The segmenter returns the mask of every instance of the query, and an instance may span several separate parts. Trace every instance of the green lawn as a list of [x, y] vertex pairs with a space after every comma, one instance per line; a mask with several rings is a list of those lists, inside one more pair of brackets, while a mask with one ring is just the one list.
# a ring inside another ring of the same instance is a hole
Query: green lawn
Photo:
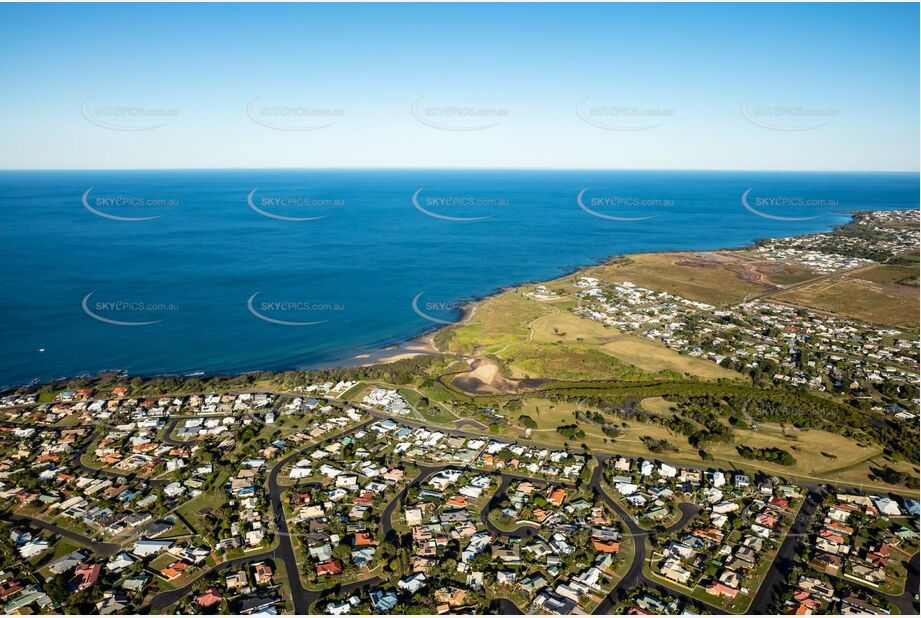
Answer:
[[229, 498], [224, 487], [229, 477], [229, 472], [220, 468], [217, 481], [212, 488], [178, 506], [177, 511], [191, 523], [199, 534], [210, 532], [210, 525], [203, 516], [197, 515], [198, 511], [204, 508], [216, 509], [227, 502]]
[[360, 382], [354, 386], [350, 389], [341, 394], [338, 398], [345, 401], [351, 401], [354, 396], [363, 391], [366, 385]]

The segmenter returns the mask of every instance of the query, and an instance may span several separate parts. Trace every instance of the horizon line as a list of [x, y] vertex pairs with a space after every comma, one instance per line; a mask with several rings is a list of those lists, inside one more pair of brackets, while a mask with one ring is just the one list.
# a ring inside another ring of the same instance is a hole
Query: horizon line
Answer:
[[299, 166], [257, 167], [235, 166], [222, 167], [141, 167], [111, 168], [100, 167], [74, 168], [65, 167], [55, 168], [0, 168], [0, 173], [7, 172], [143, 172], [166, 171], [178, 172], [211, 171], [570, 171], [603, 172], [631, 171], [638, 172], [731, 172], [735, 173], [754, 172], [799, 173], [840, 173], [921, 174], [921, 169], [907, 170], [891, 169], [814, 169], [752, 168], [643, 168], [613, 167], [609, 168], [595, 167], [486, 167], [464, 166], [451, 167], [431, 166], [315, 166], [311, 167]]

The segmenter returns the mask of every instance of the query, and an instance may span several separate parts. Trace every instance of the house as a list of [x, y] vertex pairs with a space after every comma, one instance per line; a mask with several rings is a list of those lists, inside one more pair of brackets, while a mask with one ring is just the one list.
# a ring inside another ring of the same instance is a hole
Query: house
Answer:
[[405, 590], [411, 594], [414, 594], [423, 588], [426, 584], [426, 578], [424, 574], [420, 573], [416, 573], [400, 580], [397, 583], [398, 588]]
[[121, 552], [106, 563], [106, 568], [108, 572], [114, 573], [118, 573], [124, 570], [134, 564], [134, 560], [126, 552]]
[[316, 564], [315, 571], [317, 576], [328, 575], [337, 575], [341, 573], [343, 569], [341, 561], [337, 559], [329, 559]]
[[721, 573], [719, 577], [719, 581], [727, 586], [734, 588], [738, 588], [740, 583], [740, 579], [738, 575], [734, 570], [726, 569]]
[[172, 482], [162, 489], [164, 494], [167, 498], [174, 498], [179, 496], [185, 492], [185, 487], [178, 482]]
[[131, 592], [142, 592], [150, 579], [148, 575], [142, 573], [138, 575], [127, 579], [122, 582], [122, 588]]
[[59, 575], [68, 571], [85, 561], [88, 557], [88, 553], [82, 550], [78, 550], [68, 554], [65, 556], [54, 562], [47, 567], [50, 572], [55, 575]]
[[738, 589], [730, 587], [720, 582], [716, 581], [717, 582], [712, 582], [704, 588], [705, 591], [715, 596], [726, 596], [733, 599], [738, 593]]
[[857, 597], [852, 594], [842, 599], [842, 614], [873, 614], [877, 615], [888, 614], [889, 612]]
[[619, 551], [620, 543], [613, 541], [602, 541], [594, 538], [591, 540], [593, 549], [602, 553], [615, 553]]
[[205, 593], [199, 596], [195, 597], [194, 602], [197, 605], [204, 608], [210, 607], [219, 603], [223, 600], [223, 597], [216, 592], [213, 588], [209, 588]]
[[7, 583], [8, 582], [0, 583], [0, 600], [5, 600], [18, 592], [23, 589], [23, 584], [20, 583], [14, 580], [14, 581]]
[[35, 540], [31, 540], [19, 546], [18, 551], [22, 558], [28, 560], [40, 554], [49, 548], [49, 542], [45, 539], [37, 539]]
[[349, 614], [353, 606], [346, 600], [339, 602], [334, 602], [328, 603], [325, 607], [325, 613], [329, 615], [342, 615]]
[[883, 497], [872, 497], [873, 500], [880, 514], [888, 516], [901, 516], [901, 511], [897, 502], [891, 499]]
[[114, 593], [106, 591], [103, 595], [103, 600], [96, 604], [96, 608], [99, 615], [115, 615], [129, 613], [129, 609], [126, 596], [122, 593]]
[[248, 579], [245, 571], [242, 570], [225, 577], [225, 585], [228, 590], [231, 591], [246, 587], [248, 584]]
[[547, 501], [554, 505], [558, 507], [562, 505], [565, 499], [566, 495], [566, 491], [562, 488], [549, 488], [548, 490]]
[[419, 526], [422, 522], [422, 511], [418, 508], [411, 508], [405, 510], [404, 515], [406, 523], [409, 527]]
[[670, 558], [665, 561], [660, 568], [661, 574], [666, 578], [681, 584], [686, 585], [692, 574], [677, 560], [673, 558]]
[[94, 585], [100, 576], [102, 564], [84, 564], [75, 569], [75, 577], [71, 586], [77, 591], [82, 591]]
[[351, 554], [351, 558], [354, 565], [359, 568], [365, 567], [373, 560], [376, 550], [374, 547], [365, 547], [365, 548], [353, 550]]
[[674, 467], [664, 463], [660, 464], [659, 472], [660, 476], [664, 478], [673, 478], [677, 476], [677, 469]]
[[565, 615], [570, 614], [576, 605], [575, 601], [552, 594], [546, 592], [542, 592], [535, 597], [532, 603], [533, 608], [552, 615]]
[[264, 562], [260, 562], [253, 565], [254, 574], [254, 578], [257, 586], [272, 584], [273, 572], [271, 567]]
[[13, 614], [24, 613], [19, 610], [35, 604], [39, 609], [43, 609], [53, 603], [52, 599], [35, 585], [30, 585], [22, 590], [22, 591], [3, 606], [3, 612], [6, 614]]
[[452, 609], [462, 607], [467, 604], [467, 591], [453, 587], [443, 587], [435, 591], [434, 597], [437, 604], [446, 606], [446, 611], [438, 613], [446, 613]]
[[271, 615], [278, 614], [275, 610], [276, 599], [271, 597], [251, 596], [243, 599], [239, 602], [237, 610], [242, 615], [264, 614]]
[[173, 545], [172, 541], [165, 540], [141, 539], [136, 542], [131, 552], [136, 556], [142, 558], [148, 557], [169, 549]]
[[370, 598], [372, 607], [376, 612], [381, 613], [389, 612], [391, 610], [395, 607], [398, 601], [396, 594], [391, 591], [384, 591], [380, 589], [375, 589], [370, 594]]
[[168, 581], [172, 581], [181, 577], [188, 568], [189, 565], [181, 561], [177, 561], [167, 567], [160, 570], [161, 576]]
[[366, 532], [358, 532], [354, 534], [353, 541], [352, 545], [356, 547], [360, 547], [369, 546], [375, 544], [374, 540], [370, 533]]
[[711, 512], [719, 514], [724, 514], [734, 512], [740, 509], [739, 504], [729, 501], [724, 501], [716, 504], [711, 507]]
[[649, 500], [641, 494], [637, 493], [626, 497], [628, 503], [637, 508], [644, 506]]

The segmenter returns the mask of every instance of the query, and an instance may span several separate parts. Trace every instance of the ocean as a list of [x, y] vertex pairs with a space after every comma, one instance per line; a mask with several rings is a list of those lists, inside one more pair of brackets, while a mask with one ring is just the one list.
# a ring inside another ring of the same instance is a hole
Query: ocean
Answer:
[[657, 171], [205, 170], [199, 171], [106, 171], [0, 172], [0, 282], [0, 386], [115, 369], [134, 375], [245, 372], [356, 363], [355, 357], [404, 341], [457, 318], [461, 303], [522, 282], [550, 279], [617, 254], [669, 250], [702, 250], [743, 246], [759, 238], [819, 232], [848, 221], [847, 210], [918, 208], [919, 176], [915, 173], [813, 173]]

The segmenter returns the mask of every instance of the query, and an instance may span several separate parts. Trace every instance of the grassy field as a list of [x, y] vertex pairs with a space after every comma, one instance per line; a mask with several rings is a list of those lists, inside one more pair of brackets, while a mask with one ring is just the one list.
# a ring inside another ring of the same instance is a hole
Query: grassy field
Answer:
[[555, 429], [560, 425], [575, 422], [575, 412], [578, 406], [569, 402], [555, 402], [548, 399], [534, 397], [526, 399], [522, 402], [522, 411], [509, 413], [510, 421], [517, 422], [517, 416], [522, 415], [530, 416], [538, 425], [533, 431], [540, 431], [548, 429]]
[[[569, 402], [554, 402], [548, 399], [533, 397], [522, 401], [521, 411], [507, 413], [510, 424], [520, 425], [518, 418], [521, 414], [528, 416], [538, 425], [532, 431], [531, 438], [533, 442], [555, 446], [561, 446], [565, 443], [572, 445], [586, 444], [589, 448], [629, 455], [651, 456], [650, 452], [639, 438], [648, 435], [656, 439], [664, 439], [678, 447], [684, 437], [674, 435], [666, 428], [658, 425], [631, 422], [619, 428], [624, 434], [614, 439], [604, 435], [600, 425], [576, 420], [575, 413], [580, 404]], [[586, 434], [584, 438], [568, 439], [556, 431], [557, 427], [576, 423]], [[668, 453], [687, 462], [700, 463], [700, 458], [696, 451], [688, 447], [684, 452]], [[523, 433], [523, 427], [502, 426], [500, 433], [514, 439], [520, 439]]]
[[365, 385], [360, 382], [354, 386], [343, 393], [339, 397], [339, 399], [346, 401], [352, 400], [353, 396], [363, 391]]
[[[483, 301], [468, 322], [453, 329], [445, 344], [446, 352], [470, 355], [493, 355], [504, 361], [507, 378], [542, 377], [560, 379], [606, 379], [635, 380], [687, 374], [704, 379], [740, 377], [736, 373], [709, 362], [681, 355], [655, 342], [620, 333], [591, 320], [577, 316], [569, 311], [575, 301], [565, 299], [549, 303], [534, 300], [517, 291], [510, 291]], [[565, 285], [565, 280], [558, 280], [558, 285]]]
[[478, 304], [472, 317], [466, 322], [451, 329], [451, 335], [447, 342], [447, 351], [462, 354], [494, 354], [506, 346], [528, 340], [528, 323], [542, 315], [552, 313], [552, 308], [524, 297], [519, 291], [511, 290], [486, 299]]
[[733, 302], [750, 294], [763, 293], [776, 288], [752, 264], [752, 260], [735, 253], [717, 254], [672, 253], [635, 255], [546, 283], [546, 287], [559, 293], [559, 299], [540, 302], [527, 296], [530, 285], [507, 291], [480, 302], [466, 322], [452, 328], [439, 338], [443, 351], [470, 356], [494, 355], [504, 362], [506, 376], [510, 378], [538, 377], [575, 380], [598, 379], [642, 380], [654, 377], [687, 375], [703, 379], [738, 378], [739, 374], [704, 360], [683, 356], [653, 341], [620, 332], [570, 312], [577, 302], [572, 295], [577, 289], [571, 283], [582, 274], [613, 282], [628, 280], [643, 286], [673, 292], [692, 299], [717, 304]]
[[884, 454], [880, 453], [856, 462], [852, 464], [826, 471], [822, 474], [844, 482], [855, 483], [864, 483], [873, 476], [873, 469], [880, 470], [886, 465], [898, 471], [908, 473], [916, 478], [919, 474], [919, 467], [917, 462], [912, 463], [904, 460], [898, 460], [888, 457]]
[[659, 415], [664, 415], [668, 414], [674, 410], [676, 406], [672, 403], [661, 397], [649, 397], [642, 399], [639, 403], [639, 407], [645, 411]]
[[737, 301], [749, 295], [755, 295], [769, 291], [772, 287], [765, 279], [764, 275], [760, 274], [738, 256], [730, 253], [711, 253], [676, 252], [672, 253], [636, 254], [616, 259], [603, 266], [591, 269], [590, 275], [611, 282], [629, 281], [643, 287], [670, 292], [689, 299], [716, 305], [722, 305]]
[[646, 338], [622, 333], [618, 330], [606, 327], [599, 322], [578, 316], [568, 311], [564, 310], [539, 320], [532, 325], [532, 338], [535, 343], [558, 343], [588, 346], [613, 356], [622, 362], [633, 366], [650, 375], [663, 371], [705, 379], [740, 378], [740, 374], [708, 361], [682, 355], [659, 343]]
[[650, 374], [623, 361], [612, 355], [587, 344], [547, 344], [535, 342], [530, 342], [509, 348], [503, 357], [527, 376], [552, 378], [566, 380], [604, 379], [613, 378], [621, 380], [642, 380], [650, 378]]
[[453, 393], [445, 388], [439, 383], [434, 383], [430, 386], [420, 387], [420, 391], [432, 402], [450, 402], [453, 398]]
[[[752, 251], [721, 251], [629, 255], [544, 284], [558, 296], [543, 302], [527, 296], [534, 286], [523, 286], [484, 300], [469, 318], [439, 339], [443, 351], [481, 358], [462, 385], [460, 375], [453, 384], [488, 397], [516, 391], [512, 378], [539, 377], [573, 382], [610, 380], [625, 385], [639, 380], [677, 379], [741, 379], [740, 374], [701, 359], [683, 356], [651, 340], [622, 333], [572, 313], [577, 288], [572, 284], [578, 276], [593, 276], [609, 282], [625, 281], [719, 306], [753, 295], [764, 295], [866, 321], [917, 331], [919, 308], [917, 289], [904, 283], [917, 268], [913, 265], [875, 265], [825, 279], [798, 266], [765, 261]], [[872, 479], [883, 449], [865, 445], [832, 432], [798, 431], [762, 423], [754, 429], [734, 429], [733, 443], [709, 445], [705, 451], [721, 464], [812, 480], [860, 483], [882, 489], [887, 486]], [[555, 428], [575, 422], [573, 403], [558, 403], [536, 396], [523, 399], [523, 410], [508, 414], [511, 425], [500, 427], [500, 434], [510, 439], [523, 439], [524, 427], [516, 426], [519, 414], [529, 415], [536, 423], [530, 441], [555, 446], [567, 443], [631, 456], [658, 457], [671, 461], [701, 464], [701, 454], [684, 437], [656, 424], [627, 421], [614, 439], [604, 435], [602, 426], [587, 421], [578, 423], [586, 436], [567, 440]], [[741, 458], [736, 448], [740, 446], [784, 448], [797, 460], [792, 467]], [[672, 406], [658, 397], [649, 397], [640, 406], [657, 415], [669, 414]], [[886, 464], [917, 476], [917, 467], [900, 460]], [[667, 442], [666, 448], [651, 454], [643, 438]], [[493, 379], [492, 390], [478, 387], [474, 378]], [[804, 286], [783, 292], [777, 288], [807, 281]], [[485, 355], [490, 357], [493, 373], [483, 371]], [[501, 379], [491, 378], [497, 370]]]
[[[730, 444], [708, 445], [705, 450], [714, 457], [714, 465], [772, 473], [784, 477], [824, 482], [842, 482], [863, 485], [867, 488], [887, 489], [891, 487], [871, 478], [871, 468], [881, 469], [883, 465], [918, 475], [917, 467], [908, 462], [884, 458], [881, 448], [875, 445], [863, 447], [853, 440], [837, 434], [816, 430], [800, 430], [771, 423], [762, 423], [754, 430], [734, 429], [734, 441]], [[540, 397], [521, 399], [521, 411], [507, 411], [508, 423], [500, 426], [499, 437], [523, 441], [524, 429], [519, 420], [520, 415], [529, 416], [538, 425], [531, 431], [530, 442], [559, 447], [567, 443], [571, 446], [585, 445], [594, 450], [634, 457], [651, 457], [678, 464], [702, 465], [703, 461], [697, 449], [689, 444], [686, 437], [658, 424], [619, 420], [609, 417], [622, 434], [614, 438], [603, 435], [600, 425], [574, 419], [579, 404], [572, 402], [556, 402]], [[738, 445], [782, 448], [790, 452], [796, 460], [796, 464], [789, 466], [745, 459], [735, 450]], [[586, 434], [584, 438], [567, 439], [555, 430], [558, 426], [576, 423]], [[667, 409], [668, 402], [660, 398], [646, 398], [640, 404], [657, 412]], [[641, 438], [648, 437], [654, 440], [665, 440], [669, 446], [660, 453], [651, 452]]]
[[662, 344], [646, 338], [629, 335], [622, 335], [601, 347], [602, 350], [612, 354], [621, 360], [649, 373], [662, 370], [713, 381], [720, 378], [741, 379], [741, 373], [724, 368], [713, 362], [680, 354]]
[[732, 445], [711, 446], [706, 449], [717, 458], [741, 459], [734, 447], [740, 444], [758, 448], [777, 447], [789, 451], [797, 461], [794, 466], [784, 466], [758, 461], [757, 466], [781, 474], [785, 471], [817, 476], [822, 476], [828, 471], [855, 463], [882, 451], [878, 446], [861, 447], [855, 441], [837, 434], [815, 430], [807, 430], [783, 429], [774, 424], [759, 424], [757, 431], [734, 429], [735, 441]]
[[341, 396], [340, 398], [344, 400], [356, 403], [360, 403], [365, 396], [372, 391], [375, 385], [364, 383], [360, 383]]
[[917, 279], [919, 274], [919, 268], [917, 264], [911, 265], [878, 264], [859, 270], [855, 276], [861, 279], [877, 283], [888, 284], [895, 284], [904, 286], [917, 288], [919, 284]]
[[473, 316], [467, 323], [454, 328], [446, 343], [447, 352], [478, 356], [494, 355], [505, 362], [507, 376], [513, 378], [533, 377], [547, 377], [561, 379], [597, 379], [611, 377], [628, 380], [649, 377], [646, 373], [589, 344], [576, 339], [566, 342], [549, 341], [547, 337], [532, 332], [532, 328], [551, 329], [553, 321], [558, 320], [565, 310], [553, 304], [537, 302], [513, 290], [488, 299], [479, 304]]
[[72, 427], [78, 425], [80, 422], [80, 416], [77, 414], [71, 414], [56, 422], [53, 426], [61, 428]]
[[919, 327], [919, 296], [917, 288], [888, 282], [879, 282], [864, 278], [864, 273], [877, 279], [895, 276], [891, 272], [874, 268], [866, 271], [862, 270], [853, 275], [824, 280], [776, 295], [776, 299], [833, 313], [874, 324], [895, 327], [917, 332]]
[[449, 424], [458, 419], [458, 417], [439, 405], [434, 403], [427, 408], [418, 410], [420, 416], [425, 420], [432, 423], [443, 424]]
[[210, 525], [204, 517], [197, 513], [203, 509], [215, 509], [228, 502], [229, 498], [224, 486], [230, 474], [221, 468], [219, 478], [212, 488], [187, 501], [178, 507], [177, 511], [200, 533], [209, 529]]

